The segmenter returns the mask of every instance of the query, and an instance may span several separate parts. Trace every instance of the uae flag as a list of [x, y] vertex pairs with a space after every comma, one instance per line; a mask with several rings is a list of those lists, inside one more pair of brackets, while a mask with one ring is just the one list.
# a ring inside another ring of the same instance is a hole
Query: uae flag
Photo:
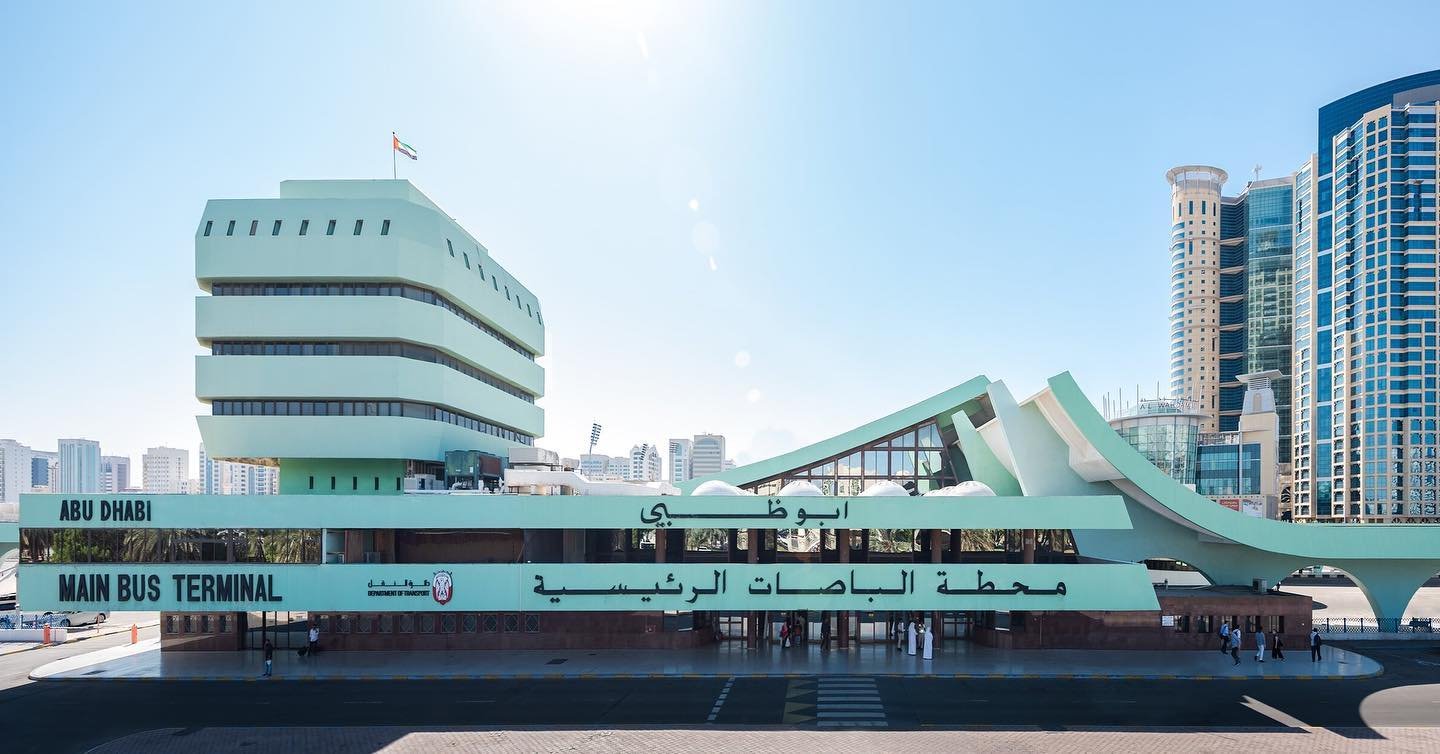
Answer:
[[392, 132], [393, 149], [413, 160], [418, 160], [418, 153], [414, 148], [398, 139], [398, 137]]

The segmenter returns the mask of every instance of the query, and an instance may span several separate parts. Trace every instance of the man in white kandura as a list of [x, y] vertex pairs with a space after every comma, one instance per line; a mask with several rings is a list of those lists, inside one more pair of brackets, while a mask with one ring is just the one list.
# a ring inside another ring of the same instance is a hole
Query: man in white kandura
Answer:
[[934, 638], [934, 628], [926, 625], [923, 633], [923, 660], [933, 660]]
[[907, 631], [907, 654], [911, 656], [916, 655], [917, 645], [917, 629], [915, 621], [911, 620], [908, 624]]

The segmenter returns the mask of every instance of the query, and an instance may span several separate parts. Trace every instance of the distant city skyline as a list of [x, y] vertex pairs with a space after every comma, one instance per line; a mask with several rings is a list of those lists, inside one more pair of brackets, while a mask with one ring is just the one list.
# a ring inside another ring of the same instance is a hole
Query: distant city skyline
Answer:
[[[1210, 41], [1206, 56], [1175, 55], [1173, 18], [1143, 6], [1099, 20], [1087, 6], [915, 6], [903, 15], [866, 7], [641, 4], [619, 12], [578, 8], [544, 17], [530, 5], [407, 7], [406, 34], [396, 35], [393, 8], [381, 5], [281, 5], [244, 17], [206, 6], [15, 8], [8, 18], [25, 33], [0, 50], [0, 61], [28, 72], [7, 87], [12, 112], [48, 115], [12, 119], [0, 205], [9, 209], [4, 273], [21, 282], [0, 300], [0, 321], [37, 323], [0, 332], [0, 354], [20, 366], [0, 373], [9, 408], [0, 435], [48, 451], [60, 437], [88, 436], [135, 464], [151, 445], [198, 448], [193, 243], [197, 215], [206, 198], [270, 196], [283, 178], [389, 177], [391, 130], [421, 152], [399, 170], [472, 232], [546, 304], [546, 432], [537, 445], [578, 457], [594, 420], [607, 427], [597, 452], [623, 456], [634, 439], [723, 432], [736, 462], [756, 461], [851, 428], [846, 423], [884, 415], [979, 374], [1005, 374], [1020, 393], [1069, 368], [1090, 394], [1166, 379], [1167, 347], [1164, 171], [1178, 164], [1265, 165], [1261, 179], [1288, 175], [1315, 150], [1315, 109], [1371, 84], [1436, 67], [1426, 45], [1401, 45], [1379, 57], [1302, 56], [1253, 38], [1321, 38], [1348, 5], [1223, 4], [1187, 20], [1186, 34]], [[1224, 105], [1176, 116], [1155, 95], [1196, 80], [1238, 80], [1258, 69], [1286, 86], [1227, 89]], [[1062, 194], [1068, 221], [1045, 222], [1028, 198], [1063, 175], [1085, 184]], [[255, 81], [287, 81], [238, 110], [222, 92], [253, 91]], [[638, 325], [648, 338], [630, 345], [595, 335]], [[1407, 10], [1418, 28], [1440, 19], [1440, 8]], [[119, 337], [89, 338], [100, 318]], [[193, 29], [223, 27], [226, 35], [194, 35]], [[990, 328], [954, 327], [984, 317]], [[933, 280], [963, 281], [941, 292]]]

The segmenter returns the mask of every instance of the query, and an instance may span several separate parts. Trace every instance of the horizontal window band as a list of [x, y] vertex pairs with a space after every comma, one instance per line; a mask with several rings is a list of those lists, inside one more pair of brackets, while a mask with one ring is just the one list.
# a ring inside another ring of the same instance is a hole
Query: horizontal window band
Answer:
[[268, 341], [216, 341], [211, 343], [211, 354], [218, 356], [385, 356], [406, 358], [447, 367], [520, 399], [533, 404], [536, 396], [491, 374], [432, 347], [397, 341]]
[[215, 296], [394, 296], [430, 304], [444, 308], [531, 361], [537, 357], [535, 353], [434, 290], [410, 284], [388, 283], [312, 281], [303, 283], [241, 282], [214, 283], [210, 292]]
[[212, 416], [378, 416], [412, 418], [444, 422], [525, 445], [533, 445], [535, 437], [516, 430], [496, 424], [482, 418], [427, 403], [412, 401], [345, 399], [303, 399], [256, 398], [215, 400], [211, 402]]

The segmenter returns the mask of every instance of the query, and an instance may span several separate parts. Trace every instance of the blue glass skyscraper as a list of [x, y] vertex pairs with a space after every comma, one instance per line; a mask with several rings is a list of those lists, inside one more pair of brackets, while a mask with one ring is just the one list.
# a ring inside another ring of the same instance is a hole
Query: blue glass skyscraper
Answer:
[[1436, 112], [1440, 94], [1439, 69], [1376, 85], [1320, 108], [1317, 155], [1297, 172], [1294, 202], [1295, 284], [1294, 372], [1295, 376], [1294, 475], [1295, 517], [1321, 521], [1440, 521], [1437, 511], [1437, 360], [1436, 301]]

